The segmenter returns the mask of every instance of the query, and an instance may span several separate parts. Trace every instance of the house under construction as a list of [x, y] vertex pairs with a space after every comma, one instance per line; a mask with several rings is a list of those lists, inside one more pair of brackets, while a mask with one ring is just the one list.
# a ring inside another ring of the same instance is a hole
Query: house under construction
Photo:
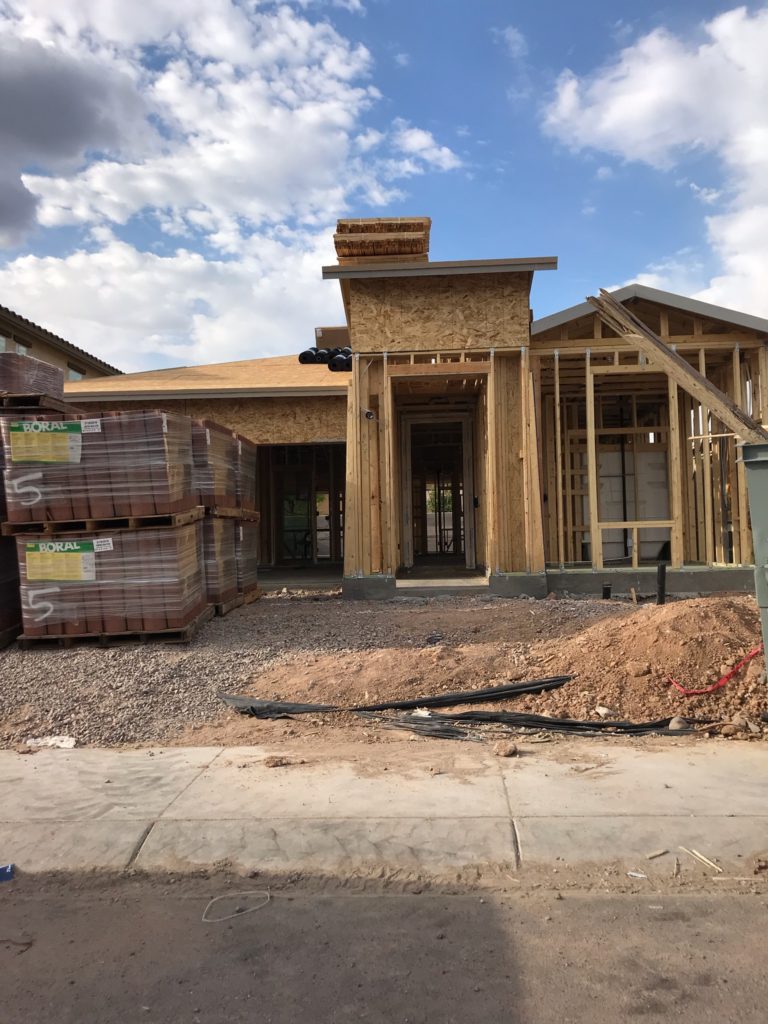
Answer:
[[347, 596], [390, 597], [401, 588], [484, 586], [499, 596], [593, 591], [610, 581], [615, 591], [649, 590], [659, 562], [668, 564], [668, 589], [680, 592], [753, 589], [753, 555], [744, 469], [739, 459], [739, 442], [768, 440], [768, 320], [636, 284], [536, 321], [531, 319], [530, 294], [534, 273], [557, 269], [554, 257], [439, 262], [429, 261], [429, 218], [340, 220], [335, 238], [338, 263], [322, 269], [323, 277], [340, 285], [347, 325], [316, 330], [315, 347], [351, 346], [351, 373], [330, 373], [326, 365], [300, 365], [295, 356], [129, 374], [68, 384], [67, 399], [86, 408], [159, 408], [217, 420], [258, 443], [262, 564], [267, 569], [337, 569]]

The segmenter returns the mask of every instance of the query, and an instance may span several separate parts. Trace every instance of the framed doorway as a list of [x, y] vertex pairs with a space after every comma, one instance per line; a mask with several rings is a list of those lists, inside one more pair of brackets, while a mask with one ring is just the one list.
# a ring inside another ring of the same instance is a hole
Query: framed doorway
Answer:
[[442, 566], [453, 564], [471, 570], [476, 569], [475, 528], [475, 499], [472, 415], [465, 412], [402, 412], [400, 420], [402, 551], [403, 568], [412, 569], [416, 564]]

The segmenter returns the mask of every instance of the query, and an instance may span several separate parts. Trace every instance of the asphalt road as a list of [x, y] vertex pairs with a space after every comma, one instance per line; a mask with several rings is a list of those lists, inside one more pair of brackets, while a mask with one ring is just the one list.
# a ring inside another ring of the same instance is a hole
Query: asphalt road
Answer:
[[[346, 1024], [354, 1021], [393, 1024], [616, 1024], [630, 1020], [684, 1024], [763, 1024], [768, 1013], [768, 992], [764, 956], [768, 899], [744, 892], [647, 895], [566, 892], [562, 898], [542, 888], [508, 894], [370, 891], [358, 893], [283, 886], [263, 908], [214, 925], [200, 919], [210, 896], [258, 886], [258, 880], [208, 878], [167, 881], [27, 878], [0, 887], [0, 1023], [5, 1024], [112, 1024], [180, 1024], [235, 1024], [247, 1021], [262, 1024]], [[215, 916], [253, 905], [247, 897], [235, 897], [210, 908]]]

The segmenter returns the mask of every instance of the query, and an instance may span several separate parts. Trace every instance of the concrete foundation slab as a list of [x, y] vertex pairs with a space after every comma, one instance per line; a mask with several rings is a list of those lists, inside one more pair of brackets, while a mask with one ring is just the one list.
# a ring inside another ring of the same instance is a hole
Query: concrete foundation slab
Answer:
[[525, 573], [514, 573], [510, 574], [491, 574], [488, 581], [489, 592], [494, 596], [512, 598], [526, 596], [537, 598], [545, 598], [547, 593], [547, 579], [544, 573], [529, 574]]
[[137, 868], [148, 870], [193, 870], [225, 861], [237, 869], [314, 872], [352, 875], [377, 869], [417, 872], [441, 873], [466, 867], [516, 866], [516, 851], [512, 824], [507, 817], [463, 819], [459, 827], [453, 818], [418, 817], [405, 818], [331, 819], [324, 820], [278, 819], [262, 821], [172, 821], [165, 819], [155, 824], [135, 863]]
[[[633, 587], [638, 595], [654, 595], [656, 591], [656, 567], [634, 569], [613, 569], [593, 570], [589, 568], [560, 570], [548, 569], [546, 573], [547, 589], [552, 592], [589, 595], [600, 594], [604, 583], [611, 583], [613, 595], [627, 595]], [[701, 595], [732, 592], [754, 593], [754, 570], [750, 567], [719, 568], [705, 567], [687, 567], [680, 569], [667, 569], [666, 578], [667, 594]]]
[[367, 577], [345, 577], [342, 582], [342, 598], [356, 600], [390, 600], [396, 596], [396, 582], [395, 577], [375, 576]]

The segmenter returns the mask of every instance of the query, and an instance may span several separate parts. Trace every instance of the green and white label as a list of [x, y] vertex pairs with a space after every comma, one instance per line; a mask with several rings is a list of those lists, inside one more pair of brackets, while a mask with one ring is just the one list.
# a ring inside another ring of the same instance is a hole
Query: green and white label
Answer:
[[12, 463], [29, 463], [80, 464], [82, 449], [82, 424], [78, 421], [22, 421], [10, 423], [9, 428]]
[[95, 541], [70, 541], [58, 540], [25, 544], [26, 566], [26, 577], [28, 581], [48, 581], [65, 582], [92, 581], [96, 579]]

